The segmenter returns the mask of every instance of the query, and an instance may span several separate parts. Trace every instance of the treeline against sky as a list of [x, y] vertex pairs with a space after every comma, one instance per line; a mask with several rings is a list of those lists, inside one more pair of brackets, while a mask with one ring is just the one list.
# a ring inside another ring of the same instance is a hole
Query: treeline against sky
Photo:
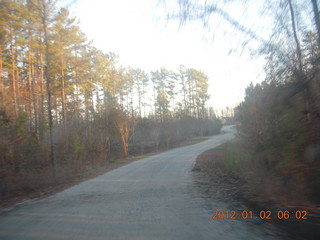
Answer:
[[[264, 46], [263, 51], [267, 60], [266, 70], [267, 79], [260, 84], [247, 86], [245, 100], [237, 107], [235, 112], [238, 123], [239, 136], [242, 141], [239, 147], [241, 154], [235, 161], [239, 172], [243, 171], [247, 183], [246, 189], [262, 202], [266, 202], [293, 207], [302, 205], [311, 202], [319, 204], [320, 196], [319, 192], [320, 176], [320, 74], [319, 70], [320, 64], [320, 25], [318, 8], [316, 0], [305, 2], [304, 8], [297, 8], [288, 0], [283, 3], [278, 10], [279, 14], [272, 42]], [[307, 28], [301, 28], [302, 22], [301, 16], [307, 16], [305, 11], [313, 12], [311, 20], [315, 22]]]
[[202, 71], [181, 66], [175, 71], [162, 68], [148, 73], [140, 69], [119, 66], [117, 54], [111, 53], [104, 53], [92, 46], [85, 35], [79, 28], [75, 18], [71, 18], [67, 9], [58, 9], [54, 0], [2, 0], [0, 4], [0, 177], [0, 196], [4, 198], [19, 191], [24, 192], [50, 185], [54, 182], [62, 182], [90, 168], [94, 168], [114, 159], [131, 154], [138, 154], [170, 148], [197, 136], [204, 136], [219, 132], [221, 126], [212, 109], [207, 107], [208, 93], [208, 77]]

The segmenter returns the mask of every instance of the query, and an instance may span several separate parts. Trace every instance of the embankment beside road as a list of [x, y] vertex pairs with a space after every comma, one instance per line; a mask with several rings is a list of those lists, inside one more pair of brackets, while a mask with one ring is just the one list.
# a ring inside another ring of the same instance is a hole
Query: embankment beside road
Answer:
[[[241, 141], [237, 137], [231, 141], [217, 147], [204, 152], [198, 156], [193, 171], [198, 171], [209, 179], [208, 190], [212, 198], [218, 198], [219, 201], [230, 202], [230, 198], [234, 201], [239, 202], [246, 207], [246, 209], [255, 212], [270, 210], [273, 214], [279, 211], [286, 211], [293, 212], [299, 210], [305, 210], [307, 213], [307, 219], [282, 219], [274, 218], [269, 221], [275, 224], [291, 235], [293, 239], [320, 239], [320, 210], [315, 202], [311, 202], [307, 197], [303, 191], [303, 186], [293, 182], [285, 182], [286, 179], [262, 168], [250, 161], [253, 157], [242, 145]], [[295, 184], [295, 191], [286, 187]]]

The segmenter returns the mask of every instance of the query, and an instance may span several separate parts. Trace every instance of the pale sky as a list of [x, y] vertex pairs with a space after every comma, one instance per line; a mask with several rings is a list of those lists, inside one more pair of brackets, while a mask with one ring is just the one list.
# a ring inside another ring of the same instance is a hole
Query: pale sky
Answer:
[[[159, 0], [79, 0], [69, 7], [71, 14], [80, 20], [80, 27], [85, 33], [89, 39], [93, 40], [93, 45], [105, 52], [113, 52], [120, 55], [120, 65], [143, 69], [147, 72], [164, 67], [175, 70], [181, 65], [191, 68], [195, 68], [203, 71], [209, 76], [209, 93], [211, 98], [208, 104], [218, 110], [227, 106], [234, 106], [243, 100], [245, 87], [251, 82], [260, 82], [264, 79], [262, 58], [258, 59], [250, 59], [249, 53], [245, 50], [240, 57], [241, 48], [235, 53], [229, 54], [231, 49], [235, 48], [240, 45], [239, 34], [227, 32], [231, 25], [221, 21], [219, 25], [212, 26], [212, 30], [204, 30], [201, 23], [189, 23], [179, 28], [179, 23], [171, 20], [168, 24], [164, 20], [166, 12], [163, 5], [157, 5]], [[240, 11], [234, 10], [234, 15], [241, 15]]]

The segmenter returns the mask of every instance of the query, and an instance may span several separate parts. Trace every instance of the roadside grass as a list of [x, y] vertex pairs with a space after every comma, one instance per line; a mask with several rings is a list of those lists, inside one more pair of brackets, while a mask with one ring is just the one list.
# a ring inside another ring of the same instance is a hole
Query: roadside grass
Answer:
[[316, 206], [307, 199], [306, 186], [302, 183], [278, 174], [278, 173], [268, 169], [263, 161], [266, 157], [266, 153], [262, 153], [254, 156], [251, 151], [245, 148], [240, 139], [236, 138], [231, 141], [217, 147], [209, 150], [199, 155], [193, 170], [199, 171], [211, 178], [216, 182], [219, 178], [223, 181], [228, 181], [232, 178], [232, 184], [236, 184], [239, 189], [238, 198], [247, 203], [262, 208], [281, 208], [292, 209], [301, 207], [311, 209], [316, 209]]
[[306, 185], [294, 179], [290, 179], [268, 170], [261, 160], [266, 159], [267, 152], [256, 155], [254, 155], [237, 137], [231, 141], [202, 153], [198, 156], [193, 171], [199, 171], [209, 179], [209, 183], [206, 188], [205, 192], [209, 194], [216, 200], [234, 204], [235, 201], [245, 206], [247, 210], [251, 210], [257, 212], [270, 210], [275, 216], [278, 211], [284, 211], [293, 212], [297, 210], [307, 211], [308, 215], [306, 220], [292, 218], [284, 220], [273, 216], [271, 220], [260, 220], [263, 222], [269, 222], [274, 224], [285, 233], [289, 235], [288, 239], [298, 240], [299, 239], [320, 239], [320, 234], [319, 230], [320, 222], [320, 206], [307, 199]]

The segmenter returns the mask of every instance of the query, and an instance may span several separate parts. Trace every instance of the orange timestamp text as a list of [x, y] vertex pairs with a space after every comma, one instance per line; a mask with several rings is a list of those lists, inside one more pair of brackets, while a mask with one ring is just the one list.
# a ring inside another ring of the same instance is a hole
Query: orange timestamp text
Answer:
[[216, 210], [212, 211], [212, 219], [216, 220], [217, 219], [260, 219], [264, 220], [275, 219], [282, 219], [286, 220], [291, 219], [299, 219], [303, 220], [308, 219], [308, 212], [305, 210], [297, 210], [293, 211], [287, 210], [279, 210], [275, 211], [267, 210], [254, 211], [242, 210], [231, 210], [229, 211]]

